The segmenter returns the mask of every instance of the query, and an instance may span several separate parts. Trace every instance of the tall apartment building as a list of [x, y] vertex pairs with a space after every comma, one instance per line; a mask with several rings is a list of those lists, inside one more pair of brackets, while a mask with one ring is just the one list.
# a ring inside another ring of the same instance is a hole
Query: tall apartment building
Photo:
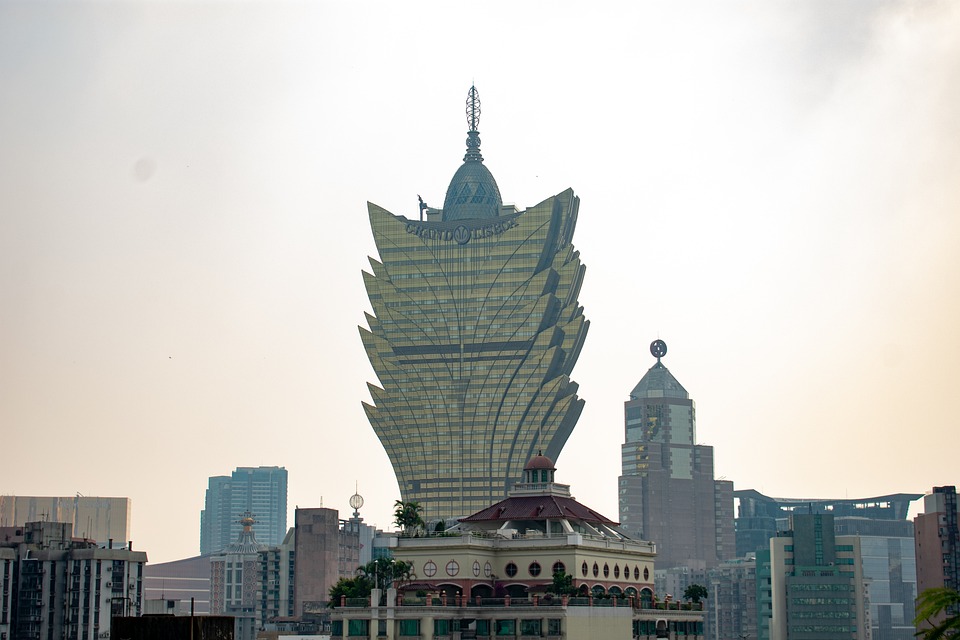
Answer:
[[[924, 496], [924, 513], [919, 515], [914, 519], [917, 580], [918, 594], [929, 588], [945, 587], [960, 590], [960, 532], [958, 526], [957, 494], [955, 486], [933, 487], [932, 492]], [[946, 612], [952, 615], [960, 614], [955, 608]]]
[[791, 518], [791, 530], [770, 540], [770, 600], [772, 608], [769, 625], [770, 640], [869, 640], [870, 636], [866, 590], [861, 559], [860, 540], [859, 536], [837, 536], [834, 531], [833, 516], [824, 514], [793, 514]]
[[957, 494], [955, 486], [933, 487], [932, 492], [924, 496], [924, 513], [919, 515], [914, 520], [916, 545], [917, 571], [917, 586], [919, 591], [937, 587], [960, 589], [960, 534], [958, 528]]
[[122, 497], [107, 497], [83, 496], [79, 495], [64, 497], [14, 496], [0, 496], [0, 527], [23, 527], [26, 523], [43, 521], [71, 523], [73, 535], [95, 541], [102, 545], [107, 545], [112, 540], [121, 545], [130, 539], [131, 499]]
[[205, 506], [201, 513], [200, 553], [205, 554], [217, 553], [236, 540], [237, 524], [244, 513], [252, 513], [255, 519], [254, 530], [258, 540], [263, 544], [274, 546], [281, 544], [287, 530], [287, 472], [285, 468], [273, 466], [239, 467], [229, 476], [210, 476], [205, 498]]
[[366, 317], [369, 329], [360, 327], [361, 338], [380, 385], [367, 385], [373, 401], [363, 405], [369, 420], [386, 451], [398, 480], [402, 500], [420, 502], [427, 522], [464, 516], [504, 497], [512, 485], [520, 480], [525, 462], [539, 450], [555, 460], [573, 429], [584, 405], [570, 376], [589, 327], [577, 300], [585, 269], [572, 243], [580, 201], [569, 189], [523, 211], [503, 203], [495, 178], [483, 163], [478, 128], [480, 105], [476, 88], [471, 88], [467, 99], [468, 133], [464, 161], [449, 183], [442, 210], [421, 203], [420, 219], [397, 215], [368, 202], [369, 219], [380, 259], [370, 259], [371, 272], [362, 274], [373, 314]]
[[661, 339], [651, 343], [651, 353], [657, 360], [630, 393], [630, 398], [625, 404], [625, 443], [621, 446], [622, 474], [619, 479], [619, 504], [621, 527], [632, 537], [655, 541], [658, 547], [657, 568], [662, 569], [683, 566], [699, 569], [712, 568], [724, 559], [734, 558], [735, 548], [733, 522], [733, 486], [731, 482], [714, 479], [713, 447], [696, 444], [696, 424], [695, 405], [688, 393], [661, 361], [666, 352], [666, 345]]
[[106, 548], [100, 547], [93, 541], [74, 537], [72, 522], [28, 522], [21, 527], [4, 527], [0, 541], [0, 578], [3, 584], [3, 598], [0, 602], [0, 635], [11, 640], [46, 640], [52, 638], [67, 640], [93, 640], [110, 636], [111, 616], [140, 616], [143, 602], [142, 574], [147, 554], [108, 543]]
[[281, 544], [276, 547], [270, 547], [261, 552], [261, 582], [259, 590], [260, 602], [257, 609], [257, 616], [261, 630], [276, 618], [292, 618], [295, 614], [294, 590], [296, 571], [295, 536], [296, 528], [291, 528]]

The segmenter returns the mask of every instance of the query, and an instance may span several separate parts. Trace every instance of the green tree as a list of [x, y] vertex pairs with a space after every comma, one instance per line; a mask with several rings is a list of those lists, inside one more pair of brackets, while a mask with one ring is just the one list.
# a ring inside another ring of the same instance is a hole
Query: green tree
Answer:
[[573, 585], [573, 577], [567, 574], [563, 571], [556, 571], [553, 575], [553, 579], [552, 583], [547, 589], [548, 593], [553, 593], [558, 595], [569, 594], [573, 594], [577, 593], [577, 589]]
[[954, 589], [942, 587], [925, 589], [917, 599], [916, 608], [916, 616], [913, 622], [918, 629], [915, 635], [926, 640], [934, 640], [956, 638], [960, 638], [960, 592]]
[[336, 608], [340, 605], [341, 597], [344, 596], [348, 599], [352, 599], [367, 598], [370, 594], [373, 587], [373, 583], [366, 575], [359, 575], [353, 578], [340, 578], [336, 584], [330, 588], [329, 594], [330, 598], [328, 606], [332, 608]]
[[415, 501], [410, 501], [406, 502], [399, 500], [395, 500], [395, 524], [405, 531], [408, 535], [414, 531], [425, 526], [422, 516], [423, 509], [419, 503]]
[[687, 586], [683, 595], [684, 599], [696, 603], [700, 603], [702, 599], [706, 599], [708, 596], [708, 591], [706, 587], [702, 585], [694, 583]]
[[358, 574], [371, 582], [374, 587], [384, 591], [395, 584], [400, 584], [410, 578], [412, 566], [411, 562], [382, 557], [372, 561], [358, 569]]

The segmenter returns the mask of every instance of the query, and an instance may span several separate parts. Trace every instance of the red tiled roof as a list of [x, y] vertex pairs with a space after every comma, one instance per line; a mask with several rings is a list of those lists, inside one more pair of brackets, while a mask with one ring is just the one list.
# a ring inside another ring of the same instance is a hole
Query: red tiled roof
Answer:
[[543, 495], [545, 496], [521, 496], [508, 498], [461, 520], [461, 522], [482, 522], [516, 520], [545, 519], [556, 519], [565, 518], [584, 521], [590, 523], [600, 523], [610, 526], [615, 526], [619, 524], [592, 510], [571, 498], [559, 496]]

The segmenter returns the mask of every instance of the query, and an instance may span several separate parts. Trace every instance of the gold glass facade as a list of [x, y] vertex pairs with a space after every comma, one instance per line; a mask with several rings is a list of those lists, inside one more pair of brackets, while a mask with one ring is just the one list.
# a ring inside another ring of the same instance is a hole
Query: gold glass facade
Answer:
[[570, 376], [589, 327], [577, 300], [585, 269], [571, 242], [580, 201], [569, 189], [523, 212], [502, 206], [499, 216], [469, 219], [407, 220], [370, 203], [367, 208], [380, 260], [371, 259], [372, 272], [362, 274], [374, 315], [367, 315], [368, 327], [360, 330], [364, 346], [381, 385], [369, 384], [372, 402], [363, 406], [394, 467], [403, 500], [416, 500], [424, 507], [426, 520], [465, 516], [504, 498], [511, 484], [521, 479], [524, 465], [538, 450], [555, 460], [584, 407]]

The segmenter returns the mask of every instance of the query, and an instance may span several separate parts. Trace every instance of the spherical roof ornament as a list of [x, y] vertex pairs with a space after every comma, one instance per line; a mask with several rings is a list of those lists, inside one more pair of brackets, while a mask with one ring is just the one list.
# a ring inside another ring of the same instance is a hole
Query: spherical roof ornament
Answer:
[[657, 358], [658, 362], [667, 352], [667, 346], [665, 342], [661, 339], [657, 339], [651, 343], [650, 347], [650, 351], [653, 356]]

